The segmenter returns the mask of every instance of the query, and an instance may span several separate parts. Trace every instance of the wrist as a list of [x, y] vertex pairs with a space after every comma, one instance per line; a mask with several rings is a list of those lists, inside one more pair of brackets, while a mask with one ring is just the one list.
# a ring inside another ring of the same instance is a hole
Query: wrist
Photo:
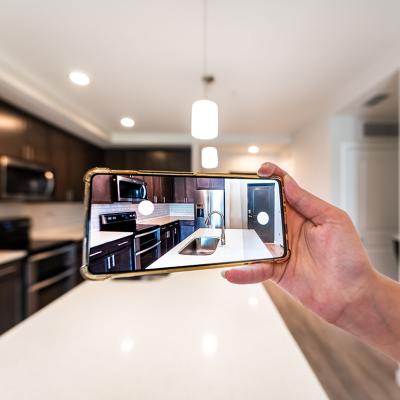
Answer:
[[355, 335], [359, 336], [359, 334], [366, 335], [365, 327], [376, 322], [377, 317], [374, 306], [376, 294], [380, 289], [383, 284], [382, 277], [377, 271], [371, 269], [367, 277], [363, 279], [363, 282], [358, 290], [348, 299], [348, 303], [344, 306], [343, 310], [339, 318], [335, 321], [335, 325]]

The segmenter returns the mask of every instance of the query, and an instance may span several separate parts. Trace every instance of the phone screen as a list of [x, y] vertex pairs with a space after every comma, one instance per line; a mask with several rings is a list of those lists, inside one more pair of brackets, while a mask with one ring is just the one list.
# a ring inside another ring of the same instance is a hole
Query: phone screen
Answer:
[[90, 195], [90, 205], [88, 226], [89, 272], [93, 274], [114, 274], [130, 272], [179, 268], [275, 259], [285, 257], [287, 250], [281, 186], [280, 180], [232, 177], [151, 175], [97, 174], [92, 177]]

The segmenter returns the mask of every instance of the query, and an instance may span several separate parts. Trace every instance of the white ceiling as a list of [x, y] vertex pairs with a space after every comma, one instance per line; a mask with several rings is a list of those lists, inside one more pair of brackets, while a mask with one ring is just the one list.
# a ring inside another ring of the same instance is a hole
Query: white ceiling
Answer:
[[[128, 114], [136, 120], [136, 127], [126, 135], [131, 143], [135, 141], [135, 133], [141, 137], [165, 134], [189, 136], [191, 103], [202, 95], [200, 76], [202, 72], [202, 1], [185, 0], [108, 1], [92, 0], [37, 1], [0, 0], [0, 95], [48, 118], [91, 139], [105, 142], [115, 134], [121, 143], [119, 119]], [[235, 136], [242, 139], [248, 134], [261, 140], [264, 134], [290, 134], [319, 113], [325, 102], [375, 60], [400, 41], [400, 2], [396, 0], [279, 0], [209, 0], [209, 71], [215, 75], [216, 81], [210, 91], [210, 97], [219, 103], [221, 137]], [[85, 88], [73, 86], [67, 78], [71, 69], [85, 70], [92, 79], [91, 85]]]

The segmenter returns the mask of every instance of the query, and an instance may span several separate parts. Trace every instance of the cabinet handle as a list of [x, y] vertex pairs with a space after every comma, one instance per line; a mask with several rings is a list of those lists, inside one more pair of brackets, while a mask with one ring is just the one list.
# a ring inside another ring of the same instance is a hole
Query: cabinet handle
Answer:
[[118, 243], [117, 246], [121, 246], [125, 244], [129, 243], [129, 241], [123, 241], [125, 242]]
[[89, 257], [92, 257], [99, 254], [103, 253], [103, 251], [97, 251], [97, 252], [90, 254]]
[[110, 257], [107, 257], [107, 269], [110, 270], [111, 268]]
[[165, 196], [163, 196], [163, 201], [165, 204]]
[[113, 267], [117, 266], [115, 264], [115, 255], [114, 254], [111, 256], [112, 260], [112, 267]]

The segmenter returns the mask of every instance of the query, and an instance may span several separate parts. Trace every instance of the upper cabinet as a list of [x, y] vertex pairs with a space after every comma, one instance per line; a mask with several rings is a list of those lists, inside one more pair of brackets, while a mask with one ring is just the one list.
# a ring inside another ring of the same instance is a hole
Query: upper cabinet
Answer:
[[95, 175], [92, 179], [92, 192], [91, 203], [113, 203], [112, 188], [112, 175]]
[[179, 203], [192, 203], [194, 200], [195, 178], [191, 177], [174, 177], [174, 202]]
[[204, 177], [200, 178], [196, 178], [196, 188], [199, 189], [224, 189], [224, 178], [213, 178]]

